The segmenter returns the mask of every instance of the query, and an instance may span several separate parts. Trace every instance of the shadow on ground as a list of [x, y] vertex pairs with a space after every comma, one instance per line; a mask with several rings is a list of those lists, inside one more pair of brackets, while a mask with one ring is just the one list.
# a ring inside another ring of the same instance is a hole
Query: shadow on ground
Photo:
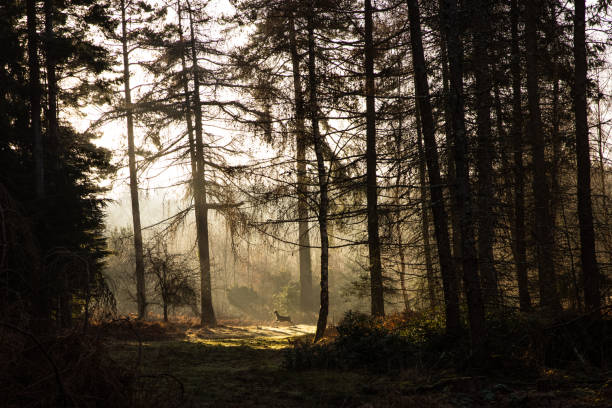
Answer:
[[307, 325], [285, 326], [227, 326], [212, 328], [201, 328], [193, 326], [167, 327], [167, 335], [150, 337], [140, 336], [140, 340], [109, 337], [106, 343], [113, 359], [126, 367], [136, 368], [139, 375], [137, 384], [143, 403], [137, 406], [150, 406], [151, 401], [156, 401], [158, 407], [417, 407], [427, 408], [440, 407], [607, 407], [612, 399], [612, 383], [594, 388], [582, 383], [567, 381], [558, 375], [554, 386], [543, 389], [538, 384], [507, 379], [496, 379], [485, 377], [464, 377], [452, 372], [430, 372], [406, 370], [386, 375], [378, 375], [363, 371], [316, 370], [288, 371], [283, 365], [285, 351], [296, 338], [311, 340], [315, 327]]
[[[139, 371], [145, 378], [158, 379], [163, 382], [164, 394], [173, 393], [183, 402], [178, 406], [229, 407], [330, 407], [355, 406], [370, 399], [372, 381], [357, 373], [341, 373], [321, 370], [300, 372], [289, 372], [283, 368], [283, 350], [290, 346], [290, 341], [297, 337], [313, 335], [315, 327], [307, 325], [286, 326], [288, 327], [260, 326], [201, 328], [188, 328], [183, 337], [158, 341], [114, 341], [109, 343], [111, 356], [126, 365], [138, 365]], [[365, 389], [366, 399], [359, 396]]]

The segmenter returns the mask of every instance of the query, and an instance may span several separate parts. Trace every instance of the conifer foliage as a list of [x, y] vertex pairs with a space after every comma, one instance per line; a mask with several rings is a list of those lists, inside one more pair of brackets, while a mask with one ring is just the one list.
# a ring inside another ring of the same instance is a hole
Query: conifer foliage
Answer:
[[[142, 177], [147, 168], [166, 158], [182, 170], [174, 187], [183, 189], [187, 208], [170, 217], [170, 230], [193, 214], [194, 243], [192, 256], [198, 265], [198, 294], [177, 278], [192, 307], [197, 298], [201, 326], [217, 326], [220, 261], [215, 249], [214, 225], [222, 219], [233, 238], [251, 247], [250, 234], [296, 252], [300, 317], [313, 323], [318, 312], [316, 341], [323, 338], [339, 292], [336, 254], [353, 263], [350, 279], [369, 313], [379, 319], [391, 310], [419, 310], [443, 317], [446, 335], [468, 337], [472, 362], [487, 360], [491, 318], [512, 310], [553, 319], [567, 310], [603, 319], [610, 304], [612, 285], [611, 221], [609, 207], [611, 188], [610, 100], [611, 46], [610, 2], [539, 0], [485, 1], [299, 0], [173, 0], [3, 0], [0, 9], [0, 171], [0, 307], [9, 320], [25, 315], [30, 332], [50, 332], [89, 320], [93, 300], [113, 298], [104, 279], [104, 178], [115, 173], [110, 152], [93, 142], [99, 134], [74, 125], [94, 106], [107, 112], [90, 128], [102, 132], [111, 121], [125, 128], [133, 230], [135, 298], [139, 319], [147, 317], [146, 257], [158, 272], [157, 287], [173, 276], [162, 261], [172, 254], [165, 241], [154, 250], [143, 248], [144, 223], [141, 219]], [[164, 288], [164, 317], [177, 296]]]
[[1, 262], [4, 314], [11, 317], [15, 307], [29, 315], [32, 332], [73, 325], [72, 317], [86, 315], [92, 299], [109, 291], [101, 274], [105, 252], [103, 212], [105, 204], [101, 183], [113, 170], [110, 164], [110, 152], [95, 145], [92, 141], [97, 135], [87, 131], [77, 131], [71, 125], [71, 114], [85, 105], [110, 100], [110, 84], [100, 76], [111, 68], [112, 62], [106, 49], [92, 41], [92, 31], [111, 23], [96, 1], [33, 1], [7, 1], [0, 6], [2, 37], [8, 48], [6, 53], [2, 53], [1, 72], [1, 168], [3, 254]]

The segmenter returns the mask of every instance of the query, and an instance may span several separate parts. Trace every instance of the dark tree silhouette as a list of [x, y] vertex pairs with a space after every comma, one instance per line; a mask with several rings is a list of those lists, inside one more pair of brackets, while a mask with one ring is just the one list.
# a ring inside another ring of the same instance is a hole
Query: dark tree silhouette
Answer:
[[574, 43], [575, 77], [574, 101], [576, 136], [577, 177], [578, 214], [580, 230], [582, 276], [583, 282], [585, 306], [588, 311], [600, 309], [601, 301], [599, 278], [599, 272], [595, 252], [595, 236], [593, 222], [591, 191], [591, 173], [590, 150], [587, 113], [587, 62], [585, 28], [585, 1], [577, 0], [575, 4], [574, 23]]

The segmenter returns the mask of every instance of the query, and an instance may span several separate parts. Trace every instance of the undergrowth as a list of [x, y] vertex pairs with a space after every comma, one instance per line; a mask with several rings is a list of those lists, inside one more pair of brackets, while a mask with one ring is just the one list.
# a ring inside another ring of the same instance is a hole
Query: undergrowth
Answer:
[[285, 364], [287, 368], [294, 369], [327, 368], [347, 369], [364, 368], [378, 372], [383, 372], [421, 366], [429, 363], [440, 356], [435, 356], [439, 344], [444, 343], [445, 339], [441, 322], [434, 318], [429, 318], [423, 315], [406, 316], [394, 315], [387, 318], [381, 318], [354, 312], [348, 312], [336, 327], [337, 335], [331, 341], [315, 344], [303, 339], [294, 340], [293, 346], [286, 351]]
[[[106, 346], [107, 338], [102, 334], [109, 327], [91, 327], [85, 332], [82, 328], [43, 335], [35, 335], [18, 326], [0, 322], [0, 393], [3, 397], [0, 405], [8, 408], [29, 406], [44, 407], [173, 407], [182, 406], [183, 391], [181, 382], [172, 376], [165, 374], [151, 374], [143, 375], [139, 370], [139, 358], [134, 359], [133, 363], [128, 365], [116, 362], [110, 355]], [[141, 342], [137, 329], [132, 328], [131, 338], [140, 346]], [[115, 322], [111, 326], [116, 335], [124, 332]]]
[[299, 370], [315, 368], [348, 369], [364, 369], [375, 372], [389, 372], [407, 368], [426, 369], [451, 369], [461, 371], [475, 369], [498, 372], [504, 375], [535, 376], [545, 367], [562, 368], [581, 368], [585, 370], [608, 370], [612, 365], [612, 315], [604, 312], [601, 319], [596, 319], [591, 315], [565, 314], [554, 319], [546, 319], [518, 313], [501, 313], [488, 316], [486, 345], [488, 358], [484, 361], [473, 361], [467, 330], [452, 337], [445, 333], [443, 320], [439, 317], [420, 313], [398, 314], [383, 318], [348, 311], [336, 328], [338, 335], [330, 340], [315, 344], [305, 339], [296, 340], [286, 352], [284, 361], [286, 368]]

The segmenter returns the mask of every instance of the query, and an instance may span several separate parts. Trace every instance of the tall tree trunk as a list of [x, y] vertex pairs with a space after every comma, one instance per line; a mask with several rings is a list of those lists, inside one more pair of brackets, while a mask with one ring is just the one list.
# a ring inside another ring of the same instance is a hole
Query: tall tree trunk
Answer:
[[320, 299], [320, 308], [314, 341], [316, 342], [322, 338], [325, 332], [329, 308], [328, 273], [329, 240], [327, 228], [328, 196], [328, 177], [324, 161], [322, 137], [319, 130], [317, 84], [316, 69], [314, 27], [315, 10], [314, 7], [314, 0], [311, 0], [309, 13], [307, 19], [308, 43], [308, 65], [310, 94], [309, 103], [309, 111], [312, 127], [312, 134], [317, 164], [318, 181], [320, 196], [318, 217], [320, 234], [321, 248], [321, 257], [320, 261], [321, 273], [320, 288], [321, 286]]
[[189, 17], [191, 41], [193, 88], [193, 105], [195, 120], [196, 173], [196, 179], [194, 182], [194, 202], [196, 209], [196, 217], [200, 218], [200, 222], [196, 222], [201, 284], [200, 286], [201, 304], [201, 326], [215, 326], [217, 324], [212, 302], [212, 292], [208, 224], [208, 213], [206, 191], [206, 184], [204, 168], [204, 155], [201, 106], [199, 91], [199, 71], [198, 67], [194, 26], [191, 7], [189, 9]]
[[37, 30], [36, 0], [26, 0], [28, 39], [28, 53], [30, 114], [31, 125], [33, 141], [33, 152], [35, 172], [35, 190], [37, 199], [43, 199], [45, 194], [44, 183], [44, 153], [43, 140], [41, 130], [41, 95], [40, 72], [40, 65], [38, 53], [38, 44], [39, 42]]
[[[446, 182], [448, 187], [450, 198], [450, 223], [452, 235], [452, 260], [453, 268], [458, 279], [462, 276], [460, 223], [459, 206], [456, 200], [457, 196], [456, 191], [456, 171], [455, 173], [452, 133], [452, 120], [450, 115], [449, 94], [449, 76], [448, 59], [446, 47], [446, 36], [445, 31], [442, 27], [443, 20], [440, 17], [440, 30], [439, 34], [440, 38], [440, 55], [444, 101], [444, 127], [446, 150]], [[443, 8], [442, 0], [438, 2], [439, 8]], [[458, 289], [459, 296], [462, 290]], [[459, 287], [462, 282], [458, 281]]]
[[364, 64], [365, 72], [366, 108], [366, 184], [369, 263], [371, 286], [371, 314], [378, 316], [384, 316], [384, 303], [381, 258], [381, 248], [379, 234], [379, 228], [377, 202], [377, 181], [376, 174], [377, 164], [376, 141], [375, 81], [374, 76], [374, 54], [372, 10], [371, 0], [364, 0], [365, 34]]
[[527, 81], [528, 101], [530, 116], [528, 129], [533, 151], [533, 187], [535, 210], [535, 235], [536, 261], [538, 266], [540, 297], [540, 305], [549, 313], [557, 313], [561, 308], [558, 294], [553, 255], [553, 225], [550, 213], [548, 200], [550, 191], [546, 176], [546, 167], [544, 151], [545, 145], [542, 127], [539, 92], [538, 88], [539, 74], [537, 63], [538, 50], [537, 43], [537, 24], [540, 14], [540, 1], [532, 0], [526, 2]]
[[[401, 219], [402, 207], [400, 206], [401, 186], [402, 178], [404, 171], [402, 164], [403, 155], [402, 142], [404, 137], [403, 132], [403, 105], [401, 102], [401, 96], [402, 92], [401, 85], [401, 77], [397, 76], [398, 110], [398, 129], [394, 132], [395, 146], [396, 152], [395, 163], [397, 167], [396, 180], [394, 191], [394, 201], [396, 219], [395, 224], [395, 233], [397, 237], [397, 243], [400, 269], [399, 272], [401, 292], [405, 311], [410, 311], [410, 303], [406, 283], [406, 273], [405, 250], [402, 234], [403, 231]], [[398, 69], [401, 71], [401, 59]]]
[[[398, 251], [400, 266], [400, 287], [405, 311], [410, 311], [410, 301], [406, 285], [406, 266], [404, 245], [402, 236], [402, 232], [401, 223], [398, 218], [397, 222], [396, 231], [398, 243]], [[399, 197], [397, 202], [399, 206]]]
[[474, 54], [473, 63], [475, 77], [477, 137], [478, 142], [477, 151], [478, 190], [477, 197], [478, 253], [478, 262], [483, 289], [483, 299], [487, 307], [495, 308], [498, 304], [498, 288], [497, 275], [494, 264], [493, 249], [495, 218], [495, 212], [493, 208], [493, 175], [492, 156], [494, 151], [491, 129], [491, 108], [493, 104], [491, 96], [492, 85], [490, 64], [491, 60], [489, 43], [493, 33], [490, 26], [491, 12], [488, 0], [471, 0]]
[[137, 288], [137, 295], [138, 318], [143, 320], [146, 316], [146, 310], [147, 304], [146, 300], [142, 234], [140, 214], [138, 185], [134, 139], [133, 112], [131, 96], [128, 46], [127, 31], [127, 21], [125, 0], [121, 0], [122, 26], [122, 44], [124, 91], [125, 95], [125, 107], [127, 124], [128, 146], [128, 161], [130, 181], [130, 189], [134, 236], [135, 264], [135, 269]]
[[416, 94], [415, 102], [415, 106], [417, 133], [417, 143], [419, 167], [420, 196], [421, 202], [421, 228], [423, 237], [424, 253], [426, 272], [427, 289], [429, 304], [432, 309], [437, 306], [435, 291], [435, 279], [431, 251], [429, 232], [429, 209], [431, 202], [427, 196], [426, 164], [425, 153], [423, 147], [422, 127], [421, 123], [419, 103], [419, 98]]
[[46, 66], [48, 95], [47, 108], [47, 144], [52, 155], [53, 167], [57, 167], [58, 131], [57, 94], [56, 63], [54, 44], [54, 0], [44, 0], [45, 26], [45, 36]]
[[471, 338], [475, 362], [483, 355], [486, 333], [484, 308], [478, 272], [478, 267], [472, 219], [472, 210], [467, 150], [468, 144], [465, 127], [463, 88], [463, 46], [461, 36], [464, 24], [457, 9], [456, 0], [443, 0], [443, 6], [441, 10], [443, 25], [446, 34], [447, 44], [446, 49], [448, 54], [450, 79], [449, 100], [450, 114], [452, 122], [453, 142], [456, 176], [456, 202], [459, 207], [462, 250], [463, 281], [468, 307]]
[[[36, 197], [39, 201], [44, 199], [45, 192], [44, 185], [44, 174], [43, 141], [41, 131], [41, 99], [40, 66], [38, 52], [38, 44], [36, 0], [26, 0], [28, 52], [28, 79], [30, 110], [30, 123], [32, 135], [34, 170], [34, 180]], [[36, 260], [30, 276], [30, 283], [32, 290], [32, 306], [34, 318], [32, 326], [34, 332], [42, 333], [49, 329], [49, 309], [48, 298], [43, 280], [44, 263], [41, 257]]]
[[[601, 185], [602, 220], [611, 220], [612, 218], [609, 207], [609, 193], [606, 184], [606, 165], [603, 163], [606, 158], [604, 151], [604, 146], [605, 142], [603, 130], [601, 102], [603, 95], [600, 85], [600, 72], [598, 72], [596, 84], [597, 86], [596, 92], [597, 96], [597, 121], [596, 125], [597, 129], [598, 160], [599, 174], [599, 181]], [[608, 242], [612, 242], [612, 237], [610, 228], [610, 224], [606, 221], [602, 233], [603, 239]], [[607, 251], [607, 262], [608, 264], [612, 263], [612, 251]]]
[[[182, 72], [181, 79], [183, 84], [185, 119], [187, 127], [187, 131], [189, 147], [191, 174], [191, 186], [194, 197], [196, 197], [195, 193], [197, 188], [198, 175], [194, 131], [192, 116], [192, 109], [194, 109], [190, 101], [189, 83], [188, 82], [186, 57], [185, 53], [186, 47], [186, 42], [183, 36], [182, 21], [182, 12], [180, 0], [177, 3], [177, 8], [179, 31], [181, 46], [181, 64]], [[201, 216], [202, 208], [199, 198], [194, 198], [194, 202], [198, 200], [194, 208], [196, 227], [196, 235], [201, 230], [202, 214]]]
[[577, 178], [578, 214], [580, 230], [581, 250], [582, 278], [584, 290], [585, 307], [587, 311], [598, 310], [601, 302], [598, 266], [595, 253], [595, 240], [592, 210], [589, 142], [587, 112], [587, 65], [585, 27], [585, 0], [575, 0], [574, 35], [575, 79], [574, 99], [576, 136]]
[[54, 0], [44, 0], [45, 28], [45, 48], [46, 62], [47, 84], [47, 93], [48, 97], [47, 106], [47, 135], [48, 139], [47, 146], [55, 147], [57, 135], [57, 88], [56, 69], [55, 54], [53, 49], [54, 45]]
[[551, 218], [553, 225], [553, 250], [556, 254], [556, 238], [554, 233], [557, 217], [557, 213], [561, 197], [561, 189], [559, 175], [560, 171], [561, 157], [560, 112], [559, 101], [560, 93], [559, 66], [558, 59], [558, 55], [553, 56], [552, 79], [553, 83], [552, 100], [552, 127], [551, 138], [553, 153], [550, 175], [551, 181], [551, 189], [550, 206]]
[[448, 222], [446, 210], [444, 204], [443, 191], [440, 172], [437, 145], [435, 137], [435, 130], [429, 93], [429, 89], [423, 48], [418, 5], [416, 0], [407, 0], [409, 14], [411, 47], [413, 59], [416, 92], [421, 120], [425, 148], [424, 152], [427, 163], [433, 219], [443, 286], [447, 332], [454, 335], [458, 334], [460, 327], [460, 320], [457, 276], [452, 267], [452, 261], [448, 229]]
[[[182, 29], [182, 9], [179, 0], [177, 3], [177, 15], [181, 48], [181, 64], [182, 72], [181, 79], [183, 87], [184, 99], [185, 120], [186, 122], [189, 147], [191, 174], [192, 172], [192, 178], [191, 182], [193, 191], [195, 191], [195, 186], [197, 178], [197, 165], [194, 132], [192, 117], [192, 108], [189, 95], [189, 86], [187, 72], [187, 67], [185, 51], [185, 41]], [[195, 216], [196, 224], [200, 222], [200, 216]]]
[[531, 311], [531, 301], [528, 286], [527, 264], [525, 236], [525, 189], [524, 185], [525, 179], [523, 161], [523, 120], [521, 86], [521, 74], [518, 27], [519, 19], [519, 14], [518, 0], [511, 0], [511, 65], [513, 100], [512, 105], [512, 121], [511, 134], [513, 149], [514, 175], [514, 222], [513, 229], [514, 253], [519, 294], [520, 311], [527, 312]]
[[552, 28], [551, 42], [552, 66], [552, 81], [553, 85], [552, 96], [552, 113], [551, 117], [552, 125], [551, 135], [552, 151], [552, 159], [550, 167], [551, 196], [549, 200], [550, 204], [550, 213], [552, 229], [552, 241], [551, 245], [555, 260], [559, 255], [557, 241], [557, 226], [558, 210], [561, 204], [561, 187], [560, 183], [561, 157], [561, 146], [562, 144], [560, 130], [560, 80], [559, 76], [561, 51], [560, 39], [561, 35], [558, 25], [556, 11], [557, 4], [553, 3], [550, 4], [550, 24]]
[[[402, 208], [400, 204], [402, 175], [404, 175], [404, 169], [402, 165], [403, 154], [402, 143], [404, 137], [403, 130], [403, 105], [401, 102], [401, 78], [399, 75], [397, 79], [398, 107], [398, 130], [393, 132], [395, 145], [395, 164], [397, 168], [395, 183], [393, 202], [395, 209], [395, 232], [397, 239], [397, 243], [399, 262], [399, 269], [400, 287], [405, 311], [410, 310], [410, 303], [406, 283], [406, 273], [405, 250], [402, 234], [403, 230], [401, 220]], [[401, 61], [398, 68], [401, 72]]]
[[[495, 125], [497, 133], [498, 142], [498, 146], [501, 174], [505, 176], [512, 173], [512, 169], [508, 154], [513, 150], [506, 130], [506, 126], [504, 122], [505, 113], [502, 104], [500, 85], [500, 81], [496, 80], [493, 87], [495, 114]], [[509, 190], [510, 180], [504, 183], [502, 182], [500, 187], [502, 199], [506, 203], [510, 203], [512, 198]], [[494, 75], [497, 79], [504, 74], [497, 69]], [[496, 58], [500, 58], [500, 56], [496, 56]], [[504, 212], [501, 210], [500, 214]]]
[[570, 276], [572, 277], [573, 295], [573, 300], [571, 300], [571, 304], [575, 310], [582, 310], [582, 302], [580, 294], [580, 287], [577, 276], [576, 271], [572, 245], [572, 238], [569, 231], [569, 227], [565, 211], [565, 207], [561, 205], [561, 215], [563, 223], [563, 231], [565, 240], [568, 250], [570, 266]]
[[307, 199], [308, 189], [306, 169], [306, 153], [307, 135], [305, 129], [305, 107], [300, 72], [300, 58], [297, 46], [294, 19], [291, 15], [289, 22], [290, 43], [295, 103], [295, 124], [296, 146], [297, 205], [299, 248], [300, 304], [301, 312], [308, 312], [312, 310], [313, 306], [312, 280], [311, 265]]
[[[47, 185], [47, 189], [51, 191], [53, 198], [52, 200], [56, 202], [61, 195], [60, 185], [64, 185], [60, 181], [61, 174], [59, 153], [58, 134], [57, 91], [56, 64], [54, 45], [54, 0], [44, 0], [45, 28], [45, 44], [47, 84], [47, 132], [46, 142], [48, 162]], [[58, 278], [61, 282], [61, 289], [59, 295], [59, 318], [62, 328], [72, 327], [72, 296], [70, 282], [69, 269], [65, 267]]]
[[608, 193], [606, 183], [606, 167], [604, 163], [605, 157], [604, 148], [605, 142], [603, 134], [603, 129], [601, 105], [601, 101], [603, 94], [600, 84], [600, 74], [598, 71], [597, 76], [597, 87], [596, 91], [597, 95], [597, 124], [596, 122], [597, 132], [598, 158], [598, 163], [601, 187], [603, 213], [604, 217], [608, 218], [609, 211], [608, 202]]

